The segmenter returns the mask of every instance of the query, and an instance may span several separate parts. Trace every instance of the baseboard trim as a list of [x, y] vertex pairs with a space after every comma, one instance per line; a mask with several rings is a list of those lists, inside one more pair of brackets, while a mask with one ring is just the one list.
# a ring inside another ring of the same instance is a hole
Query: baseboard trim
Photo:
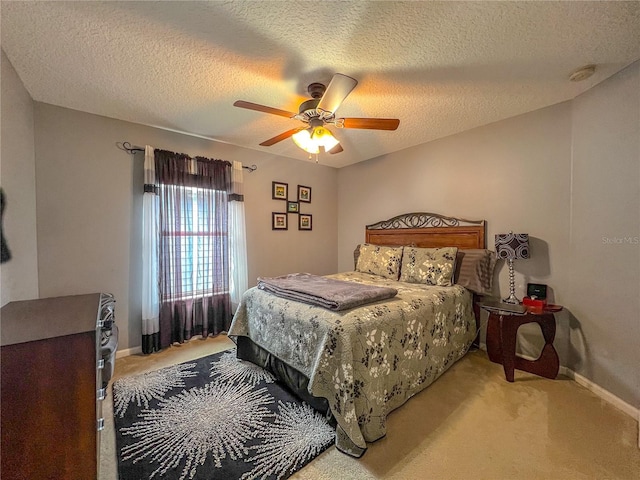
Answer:
[[640, 410], [629, 404], [612, 393], [585, 377], [564, 366], [560, 366], [560, 371], [559, 373], [568, 377], [580, 385], [586, 388], [601, 398], [614, 406], [623, 412], [629, 415], [637, 421], [640, 415]]
[[[637, 408], [629, 404], [604, 388], [585, 377], [564, 366], [559, 366], [559, 374], [566, 376], [587, 389], [620, 410], [627, 414], [640, 423], [640, 409]], [[535, 358], [527, 355], [519, 355], [528, 360], [535, 360]], [[480, 347], [482, 350], [486, 351], [486, 344], [481, 342]], [[640, 436], [639, 438], [639, 447], [640, 445]]]
[[116, 351], [116, 359], [142, 353], [142, 349], [141, 346]]

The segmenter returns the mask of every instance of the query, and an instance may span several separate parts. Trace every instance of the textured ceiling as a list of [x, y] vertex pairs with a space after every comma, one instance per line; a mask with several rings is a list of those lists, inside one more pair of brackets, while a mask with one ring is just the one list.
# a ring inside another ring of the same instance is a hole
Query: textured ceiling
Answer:
[[[187, 2], [2, 2], [1, 18], [2, 46], [34, 100], [129, 121], [179, 131], [306, 161], [308, 156], [289, 139], [267, 148], [258, 143], [301, 124], [296, 120], [232, 107], [233, 102], [239, 99], [296, 112], [299, 104], [307, 98], [306, 87], [311, 82], [328, 82], [336, 71], [354, 77], [360, 82], [338, 110], [337, 117], [399, 117], [401, 126], [393, 132], [331, 128], [345, 149], [341, 154], [319, 156], [322, 164], [341, 167], [570, 99], [640, 58], [640, 2], [321, 2], [276, 1]], [[598, 67], [595, 75], [582, 83], [568, 82], [571, 70], [592, 62]]]

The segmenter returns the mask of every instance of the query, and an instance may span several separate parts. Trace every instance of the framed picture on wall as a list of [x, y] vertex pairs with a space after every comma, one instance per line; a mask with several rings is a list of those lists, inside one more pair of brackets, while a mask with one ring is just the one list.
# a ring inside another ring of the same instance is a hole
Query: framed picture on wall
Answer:
[[304, 186], [302, 185], [298, 185], [298, 202], [311, 203], [311, 187]]
[[299, 204], [298, 202], [288, 201], [287, 204], [287, 212], [290, 213], [299, 213]]
[[288, 218], [287, 213], [273, 212], [272, 215], [272, 230], [288, 230]]
[[288, 197], [288, 184], [280, 182], [272, 181], [272, 199], [283, 200], [287, 201]]
[[299, 217], [299, 224], [298, 226], [299, 230], [312, 230], [312, 215], [310, 214], [300, 214]]

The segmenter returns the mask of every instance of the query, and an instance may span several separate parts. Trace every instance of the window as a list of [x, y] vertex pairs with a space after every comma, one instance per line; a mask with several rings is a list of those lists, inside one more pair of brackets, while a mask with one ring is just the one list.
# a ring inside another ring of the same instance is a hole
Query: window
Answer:
[[172, 185], [160, 185], [160, 198], [167, 199], [168, 204], [165, 211], [170, 213], [170, 221], [165, 222], [166, 227], [162, 230], [160, 242], [164, 244], [160, 251], [168, 252], [176, 261], [167, 261], [163, 270], [166, 285], [170, 286], [168, 291], [173, 293], [165, 298], [173, 300], [190, 297], [211, 295], [214, 291], [214, 286], [224, 285], [223, 269], [215, 267], [216, 262], [225, 261], [221, 256], [219, 250], [226, 251], [228, 246], [228, 234], [222, 229], [216, 229], [215, 210], [216, 191], [203, 188], [187, 187]]
[[[238, 240], [238, 233], [244, 235], [244, 218], [241, 198], [229, 201], [236, 188], [241, 194], [242, 182], [242, 167], [241, 163], [191, 156], [145, 146], [145, 180], [143, 200], [143, 226], [142, 351], [148, 353], [166, 347], [175, 342], [183, 342], [195, 335], [217, 334], [228, 330], [233, 316], [231, 297], [239, 288], [247, 289], [245, 253], [238, 251], [245, 243]], [[233, 285], [229, 282], [231, 278], [238, 281]], [[231, 258], [236, 262], [231, 270]], [[244, 278], [237, 272], [244, 272]], [[242, 271], [235, 266], [241, 265]]]

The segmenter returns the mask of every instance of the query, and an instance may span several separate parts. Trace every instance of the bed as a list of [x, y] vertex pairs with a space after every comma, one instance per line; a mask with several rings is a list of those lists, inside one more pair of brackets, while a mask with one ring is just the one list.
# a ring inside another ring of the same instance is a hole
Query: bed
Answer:
[[354, 251], [356, 270], [327, 276], [332, 279], [397, 289], [396, 297], [341, 311], [335, 311], [279, 297], [256, 287], [245, 292], [228, 334], [237, 344], [238, 357], [266, 368], [304, 400], [336, 421], [336, 448], [349, 455], [359, 458], [366, 450], [366, 444], [385, 436], [387, 415], [432, 383], [467, 352], [476, 337], [479, 316], [474, 292], [459, 284], [447, 286], [431, 285], [413, 281], [403, 273], [368, 271], [364, 255], [373, 250], [382, 251], [387, 255], [400, 249], [401, 267], [409, 272], [408, 253], [422, 252], [426, 248], [438, 248], [441, 252], [453, 247], [460, 268], [460, 252], [485, 252], [485, 222], [465, 220], [428, 213], [409, 213], [365, 227], [365, 242]]

